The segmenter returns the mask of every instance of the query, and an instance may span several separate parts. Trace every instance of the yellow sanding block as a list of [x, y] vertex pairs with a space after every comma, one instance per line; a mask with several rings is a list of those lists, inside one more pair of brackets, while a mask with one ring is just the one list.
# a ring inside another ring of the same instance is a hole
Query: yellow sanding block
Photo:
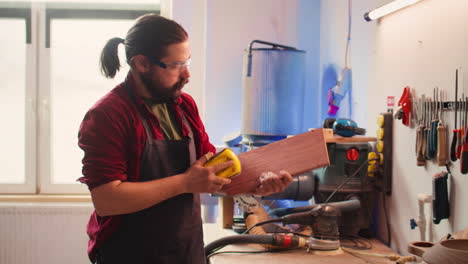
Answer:
[[223, 162], [230, 161], [234, 161], [234, 165], [223, 170], [217, 173], [216, 175], [223, 178], [229, 178], [234, 176], [240, 174], [241, 170], [241, 164], [237, 156], [231, 149], [227, 148], [219, 152], [210, 159], [204, 164], [204, 167], [214, 166], [215, 165]]

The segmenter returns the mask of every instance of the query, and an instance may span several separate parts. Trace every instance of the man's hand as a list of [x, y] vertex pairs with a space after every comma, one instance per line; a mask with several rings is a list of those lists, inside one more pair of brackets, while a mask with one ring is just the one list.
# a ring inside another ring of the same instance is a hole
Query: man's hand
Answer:
[[231, 161], [224, 162], [210, 167], [202, 167], [214, 154], [210, 152], [202, 157], [198, 160], [188, 169], [184, 175], [184, 180], [185, 189], [187, 193], [212, 193], [219, 192], [224, 184], [229, 184], [232, 180], [223, 178], [216, 176], [216, 173], [235, 164]]
[[289, 172], [282, 170], [278, 175], [272, 172], [264, 172], [260, 177], [260, 183], [256, 190], [254, 194], [263, 196], [267, 196], [271, 194], [280, 192], [284, 191], [287, 186], [292, 182], [292, 176]]

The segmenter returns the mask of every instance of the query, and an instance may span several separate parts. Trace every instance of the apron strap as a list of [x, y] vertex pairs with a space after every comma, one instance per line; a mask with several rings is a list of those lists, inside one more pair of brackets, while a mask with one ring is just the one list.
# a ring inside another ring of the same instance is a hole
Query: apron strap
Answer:
[[183, 122], [187, 128], [188, 130], [188, 135], [190, 139], [189, 145], [190, 161], [191, 166], [196, 160], [196, 152], [195, 145], [194, 141], [193, 132], [189, 123], [188, 122], [188, 121], [184, 114], [182, 113]]
[[[188, 130], [189, 144], [189, 148], [190, 162], [191, 166], [196, 160], [196, 150], [194, 141], [193, 132], [189, 123], [187, 119], [183, 113], [182, 115], [182, 120], [184, 124], [187, 128]], [[141, 115], [140, 114], [142, 122], [142, 123], [144, 127], [149, 144], [152, 144], [152, 136], [150, 132], [151, 131], [148, 124], [147, 120]]]
[[151, 131], [149, 127], [148, 123], [145, 118], [141, 115], [140, 114], [142, 122], [142, 123], [144, 127], [146, 134], [147, 138], [147, 142], [149, 142], [149, 144], [152, 144], [152, 136], [150, 132]]

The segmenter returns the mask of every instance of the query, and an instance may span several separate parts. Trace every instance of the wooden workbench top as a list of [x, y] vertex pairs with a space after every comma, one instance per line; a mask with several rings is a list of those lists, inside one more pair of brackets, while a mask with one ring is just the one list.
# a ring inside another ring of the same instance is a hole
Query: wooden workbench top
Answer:
[[[295, 249], [295, 250], [279, 252], [255, 253], [229, 253], [214, 255], [209, 260], [211, 264], [242, 264], [246, 263], [263, 264], [318, 264], [357, 264], [374, 263], [378, 264], [391, 263], [396, 263], [387, 259], [378, 257], [358, 255], [353, 255], [349, 253], [343, 252], [337, 255], [324, 255], [325, 251], [312, 251], [308, 253], [305, 249]], [[388, 255], [396, 253], [376, 239], [370, 240], [373, 249], [369, 250], [359, 250], [361, 251]], [[221, 251], [261, 251], [266, 249], [258, 245], [230, 245], [220, 250]]]

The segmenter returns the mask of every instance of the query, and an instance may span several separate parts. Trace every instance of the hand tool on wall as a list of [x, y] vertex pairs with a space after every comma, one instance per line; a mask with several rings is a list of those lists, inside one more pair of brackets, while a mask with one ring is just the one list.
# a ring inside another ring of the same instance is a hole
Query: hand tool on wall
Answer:
[[416, 95], [416, 89], [412, 88], [414, 89], [411, 89], [411, 100], [412, 104], [411, 113], [411, 124], [412, 124], [417, 127], [419, 125], [420, 115], [419, 109], [420, 105], [420, 100]]
[[458, 135], [457, 141], [456, 156], [459, 160], [462, 146], [462, 141], [464, 133], [464, 129], [463, 126], [464, 122], [465, 110], [464, 93], [462, 93], [462, 97], [460, 100], [460, 104], [459, 108], [461, 109], [460, 112], [459, 128], [458, 130], [457, 137]]
[[438, 143], [437, 136], [437, 130], [439, 121], [437, 118], [437, 114], [438, 110], [437, 105], [438, 102], [437, 97], [437, 93], [438, 89], [434, 88], [433, 93], [433, 100], [434, 100], [431, 104], [432, 108], [431, 110], [432, 120], [430, 128], [430, 139], [429, 137], [430, 142], [428, 154], [431, 159], [435, 157], [436, 157], [437, 151], [437, 141]]
[[395, 115], [397, 119], [402, 119], [402, 121], [403, 125], [408, 126], [410, 125], [411, 114], [412, 110], [411, 92], [409, 86], [407, 86], [406, 88], [405, 86], [403, 93], [398, 102], [399, 109], [397, 111]]
[[416, 119], [416, 125], [417, 129], [416, 133], [415, 150], [415, 154], [417, 155], [419, 150], [420, 144], [420, 136], [418, 132], [419, 132], [421, 124], [420, 125], [420, 121], [418, 118], [419, 105], [418, 105], [420, 101], [419, 102], [419, 98], [416, 102], [414, 101], [413, 100], [413, 105], [415, 110], [415, 114], [413, 115]]
[[459, 123], [458, 137], [457, 144], [457, 149], [456, 154], [459, 159], [461, 159], [461, 153], [463, 145], [464, 136], [465, 132], [465, 126], [464, 128], [465, 120], [466, 107], [465, 103], [464, 94], [462, 94], [462, 98], [460, 98], [461, 105], [461, 109], [460, 114], [461, 119]]
[[425, 125], [423, 133], [423, 153], [422, 151], [425, 160], [430, 160], [430, 158], [428, 155], [428, 147], [429, 140], [428, 140], [430, 128], [430, 122], [431, 118], [430, 113], [430, 100], [428, 97], [425, 102]]
[[432, 119], [432, 99], [429, 98], [427, 104], [427, 117], [428, 115], [426, 129], [425, 128], [426, 133], [426, 152], [424, 153], [424, 157], [427, 161], [428, 160], [432, 159], [431, 153], [432, 149], [432, 139], [431, 141], [432, 135], [432, 130], [431, 132], [432, 123], [431, 125]]
[[442, 219], [448, 219], [450, 216], [450, 210], [448, 196], [448, 192], [447, 179], [450, 174], [446, 172], [441, 172], [434, 175], [433, 180], [433, 224], [439, 224]]
[[456, 152], [457, 140], [457, 133], [458, 135], [457, 126], [457, 121], [458, 101], [458, 69], [456, 69], [455, 88], [455, 117], [453, 133], [451, 146], [450, 151], [450, 157], [453, 162], [457, 160]]
[[[465, 134], [464, 132], [462, 147], [460, 157], [460, 171], [464, 174], [468, 173], [468, 142], [467, 133], [468, 135], [467, 126], [467, 119], [468, 115], [467, 111], [468, 109], [465, 108], [465, 119], [464, 128]], [[466, 97], [465, 100], [465, 105], [468, 105], [468, 97]]]
[[[415, 91], [416, 90], [412, 89], [412, 105], [413, 103], [412, 112], [412, 119], [414, 122], [417, 129], [420, 127], [420, 114], [419, 110], [420, 106], [420, 99], [416, 97]], [[420, 138], [418, 133], [416, 133], [415, 150], [415, 154], [417, 155], [419, 148], [419, 147], [418, 143]]]
[[417, 131], [416, 147], [417, 161], [417, 166], [424, 166], [426, 162], [424, 158], [425, 144], [426, 146], [424, 134], [425, 128], [425, 95], [421, 95], [423, 96], [418, 100], [418, 110], [417, 108], [418, 113], [419, 125]]
[[447, 130], [443, 123], [442, 119], [443, 103], [442, 95], [442, 91], [439, 91], [439, 103], [438, 101], [439, 107], [439, 121], [437, 129], [438, 136], [437, 149], [438, 165], [441, 166], [445, 166], [447, 161]]

